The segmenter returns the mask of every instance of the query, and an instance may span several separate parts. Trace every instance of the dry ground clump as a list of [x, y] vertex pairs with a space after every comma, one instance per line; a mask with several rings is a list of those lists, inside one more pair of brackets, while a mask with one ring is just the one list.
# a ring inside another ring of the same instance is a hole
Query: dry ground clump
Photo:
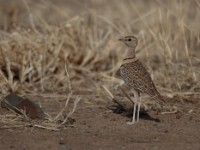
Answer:
[[[14, 92], [24, 96], [29, 95], [38, 95], [45, 93], [50, 96], [53, 94], [65, 94], [67, 98], [70, 92], [77, 100], [76, 95], [88, 94], [103, 96], [102, 102], [106, 102], [110, 97], [108, 95], [106, 100], [104, 95], [115, 93], [114, 87], [119, 84], [121, 80], [117, 74], [122, 59], [124, 55], [123, 48], [117, 41], [118, 38], [125, 35], [134, 35], [138, 37], [139, 41], [139, 45], [137, 49], [137, 55], [144, 63], [150, 72], [154, 81], [159, 90], [165, 97], [172, 98], [176, 101], [198, 102], [200, 93], [200, 73], [199, 69], [200, 63], [200, 28], [199, 24], [200, 12], [200, 2], [196, 0], [188, 1], [143, 1], [139, 0], [133, 1], [117, 1], [113, 0], [109, 1], [104, 0], [96, 1], [89, 0], [81, 1], [47, 0], [43, 1], [23, 0], [7, 1], [1, 0], [0, 11], [0, 45], [1, 49], [0, 62], [0, 89], [2, 97], [10, 92]], [[93, 99], [93, 105], [97, 102]]]

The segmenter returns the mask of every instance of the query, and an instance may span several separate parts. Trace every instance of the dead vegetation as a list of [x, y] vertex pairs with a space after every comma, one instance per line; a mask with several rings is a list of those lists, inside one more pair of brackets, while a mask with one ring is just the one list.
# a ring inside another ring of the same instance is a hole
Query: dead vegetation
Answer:
[[[1, 53], [0, 58], [0, 86], [1, 96], [5, 96], [8, 92], [14, 92], [23, 95], [38, 95], [42, 93], [76, 94], [80, 95], [84, 93], [102, 96], [108, 93], [113, 94], [115, 85], [119, 84], [121, 80], [117, 76], [117, 72], [124, 54], [122, 46], [118, 43], [117, 39], [121, 36], [135, 34], [139, 39], [139, 46], [137, 49], [137, 54], [151, 73], [153, 79], [158, 89], [164, 96], [172, 98], [177, 97], [180, 99], [190, 101], [197, 101], [200, 94], [200, 84], [199, 80], [200, 76], [199, 68], [200, 62], [200, 28], [198, 23], [200, 16], [200, 4], [198, 0], [186, 1], [174, 1], [166, 2], [158, 0], [156, 1], [120, 1], [86, 1], [81, 8], [82, 2], [62, 1], [57, 2], [52, 0], [42, 1], [22, 0], [18, 0], [14, 2], [6, 2], [2, 1], [1, 9], [0, 40]], [[1, 120], [5, 120], [6, 116], [1, 116]], [[18, 119], [7, 116], [15, 121]], [[105, 11], [102, 11], [103, 7]]]

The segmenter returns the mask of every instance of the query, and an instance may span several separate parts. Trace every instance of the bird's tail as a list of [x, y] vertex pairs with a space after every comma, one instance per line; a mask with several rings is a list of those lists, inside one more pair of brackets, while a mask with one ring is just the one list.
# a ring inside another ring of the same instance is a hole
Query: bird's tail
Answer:
[[161, 101], [164, 103], [166, 103], [166, 101], [163, 96], [162, 96], [158, 93], [156, 93], [156, 95], [152, 97], [153, 99]]

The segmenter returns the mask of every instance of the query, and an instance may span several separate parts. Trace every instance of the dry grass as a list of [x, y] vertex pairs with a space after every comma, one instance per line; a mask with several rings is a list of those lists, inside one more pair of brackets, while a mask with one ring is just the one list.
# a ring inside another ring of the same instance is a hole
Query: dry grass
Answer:
[[199, 69], [200, 63], [200, 29], [199, 25], [200, 11], [200, 2], [197, 0], [185, 1], [164, 1], [160, 0], [152, 1], [142, 1], [138, 0], [134, 1], [129, 0], [119, 1], [112, 0], [108, 2], [105, 0], [101, 0], [97, 2], [87, 0], [78, 2], [59, 0], [60, 1], [47, 0], [43, 1], [19, 0], [8, 2], [1, 0], [0, 19], [0, 36], [1, 55], [0, 60], [1, 65], [0, 76], [0, 90], [3, 96], [11, 91], [19, 93], [23, 95], [29, 94], [52, 93], [85, 93], [104, 95], [106, 91], [101, 88], [106, 87], [109, 91], [113, 91], [115, 85], [120, 83], [120, 78], [116, 77], [116, 73], [119, 68], [121, 60], [124, 54], [123, 47], [119, 44], [117, 40], [120, 36], [129, 35], [136, 35], [139, 39], [139, 45], [137, 49], [137, 55], [144, 63], [151, 73], [153, 79], [162, 95], [169, 97], [180, 97], [183, 99], [195, 99], [196, 101], [200, 94], [200, 73]]
[[[45, 113], [45, 118], [41, 120], [32, 120], [27, 116], [25, 111], [19, 110], [16, 108], [22, 115], [17, 114], [15, 111], [11, 110], [9, 110], [13, 113], [9, 114], [4, 114], [0, 115], [0, 121], [1, 119], [0, 127], [1, 129], [14, 128], [32, 127], [36, 128], [40, 128], [54, 131], [58, 131], [60, 128], [72, 126], [74, 121], [71, 117], [74, 112], [75, 112], [77, 105], [81, 99], [81, 98], [82, 97], [78, 96], [74, 99], [74, 103], [72, 107], [73, 108], [69, 108], [68, 104], [71, 98], [71, 94], [69, 94], [66, 99], [66, 101], [64, 106], [55, 116], [55, 113]], [[67, 110], [71, 110], [69, 111], [67, 113]]]

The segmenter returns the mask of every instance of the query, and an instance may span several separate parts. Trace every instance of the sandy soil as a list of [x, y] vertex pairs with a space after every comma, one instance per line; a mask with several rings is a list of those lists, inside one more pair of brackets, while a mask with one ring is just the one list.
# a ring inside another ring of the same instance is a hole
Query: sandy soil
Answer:
[[[72, 119], [74, 119], [74, 123], [70, 126], [63, 127], [58, 131], [53, 131], [31, 127], [2, 129], [0, 131], [0, 143], [1, 149], [30, 150], [47, 149], [58, 150], [68, 150], [111, 149], [157, 149], [168, 150], [177, 149], [175, 150], [190, 149], [194, 150], [200, 148], [200, 132], [199, 128], [200, 124], [200, 112], [196, 110], [192, 113], [186, 113], [166, 114], [162, 115], [151, 111], [145, 113], [141, 113], [141, 118], [139, 123], [130, 126], [125, 123], [131, 120], [131, 117], [129, 117], [123, 113], [114, 113], [109, 107], [112, 105], [100, 105], [92, 106], [83, 101], [78, 104], [77, 111], [73, 114]], [[56, 102], [52, 100], [45, 104], [43, 104], [45, 111], [49, 113], [52, 111], [57, 112], [64, 102], [65, 101]], [[1, 109], [1, 113], [8, 113], [8, 111]]]

